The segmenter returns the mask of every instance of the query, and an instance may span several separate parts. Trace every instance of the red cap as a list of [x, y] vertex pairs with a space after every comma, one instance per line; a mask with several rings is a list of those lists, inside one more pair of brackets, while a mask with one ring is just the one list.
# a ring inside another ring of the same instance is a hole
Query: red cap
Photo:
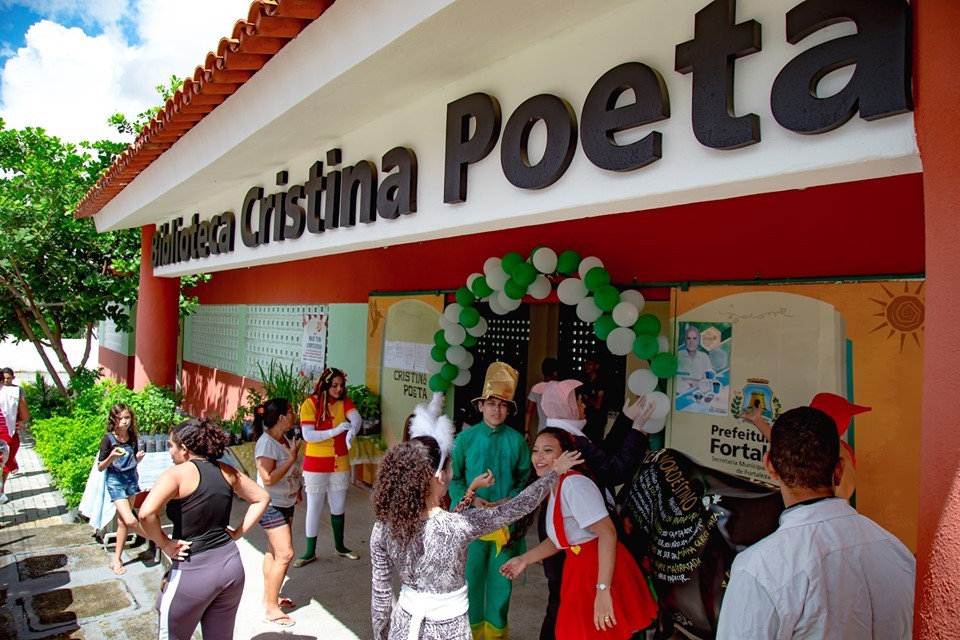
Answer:
[[851, 403], [841, 396], [831, 393], [818, 393], [813, 399], [809, 406], [822, 411], [834, 419], [840, 436], [844, 435], [850, 424], [851, 419], [855, 415], [870, 411], [871, 407], [862, 406]]

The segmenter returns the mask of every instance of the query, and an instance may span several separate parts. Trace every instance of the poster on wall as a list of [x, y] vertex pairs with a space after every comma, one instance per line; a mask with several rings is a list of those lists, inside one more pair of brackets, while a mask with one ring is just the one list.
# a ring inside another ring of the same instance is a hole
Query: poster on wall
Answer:
[[675, 406], [678, 411], [724, 416], [728, 415], [730, 361], [732, 338], [732, 324], [724, 322], [706, 322], [686, 321], [679, 323], [677, 354], [678, 366], [675, 383]]
[[327, 313], [308, 313], [302, 315], [302, 325], [300, 371], [303, 376], [314, 379], [324, 370], [326, 358], [326, 341], [328, 318]]
[[730, 350], [728, 412], [724, 415], [685, 411], [677, 406], [679, 391], [675, 392], [668, 445], [689, 455], [702, 464], [761, 482], [773, 482], [761, 465], [769, 443], [751, 423], [739, 418], [747, 408], [757, 408], [766, 422], [772, 423], [784, 412], [799, 406], [808, 406], [818, 393], [831, 392], [872, 410], [849, 420], [844, 438], [857, 455], [855, 508], [895, 534], [909, 548], [916, 549], [916, 521], [918, 512], [919, 452], [918, 417], [921, 411], [923, 335], [925, 298], [923, 280], [695, 287], [672, 291], [676, 345], [684, 342], [680, 331], [692, 324], [703, 333], [700, 323], [728, 323], [737, 345]]
[[367, 384], [381, 395], [381, 425], [386, 445], [391, 445], [401, 440], [404, 421], [418, 403], [428, 402], [432, 394], [428, 388], [429, 374], [426, 365], [444, 303], [443, 296], [425, 294], [421, 295], [371, 297], [369, 303], [367, 363]]

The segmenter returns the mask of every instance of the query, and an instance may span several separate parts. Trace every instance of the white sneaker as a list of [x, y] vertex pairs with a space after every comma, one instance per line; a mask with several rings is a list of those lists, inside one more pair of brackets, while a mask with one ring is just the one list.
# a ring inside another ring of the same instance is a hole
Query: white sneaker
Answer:
[[0, 493], [0, 505], [2, 505], [9, 501], [9, 500], [8, 496], [4, 493]]

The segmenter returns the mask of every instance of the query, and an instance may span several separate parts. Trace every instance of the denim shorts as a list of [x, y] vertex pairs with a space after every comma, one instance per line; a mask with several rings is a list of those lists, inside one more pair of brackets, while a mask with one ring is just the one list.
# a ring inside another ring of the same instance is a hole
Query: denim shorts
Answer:
[[259, 524], [266, 530], [291, 525], [293, 521], [295, 506], [285, 507], [278, 507], [270, 504], [259, 521]]
[[141, 493], [138, 474], [136, 469], [120, 472], [108, 468], [106, 475], [106, 485], [111, 501], [115, 501], [120, 499], [129, 498]]

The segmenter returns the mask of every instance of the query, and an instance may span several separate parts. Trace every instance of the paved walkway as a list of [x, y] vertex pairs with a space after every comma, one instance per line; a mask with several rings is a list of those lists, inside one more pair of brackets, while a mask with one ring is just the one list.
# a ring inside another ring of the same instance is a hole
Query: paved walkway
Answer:
[[[17, 455], [22, 471], [8, 480], [7, 491], [12, 500], [0, 508], [0, 638], [77, 640], [112, 639], [146, 640], [157, 636], [157, 616], [153, 607], [164, 567], [153, 560], [146, 545], [125, 551], [126, 574], [117, 577], [107, 566], [113, 553], [103, 548], [88, 525], [73, 523], [63, 500], [28, 440]], [[246, 572], [246, 583], [234, 635], [237, 640], [352, 640], [370, 638], [370, 567], [367, 541], [373, 518], [369, 489], [351, 486], [348, 494], [346, 532], [347, 544], [361, 554], [359, 562], [343, 559], [333, 555], [329, 519], [325, 516], [318, 549], [319, 560], [300, 569], [291, 568], [282, 593], [299, 605], [289, 613], [298, 624], [284, 630], [263, 621], [261, 566], [267, 538], [259, 526], [238, 544]], [[546, 600], [546, 584], [541, 570], [529, 570], [526, 582], [515, 586], [510, 619], [513, 640], [534, 640], [538, 635]], [[293, 532], [296, 552], [303, 552], [304, 508], [297, 509]], [[247, 505], [237, 500], [232, 521], [239, 521]]]

